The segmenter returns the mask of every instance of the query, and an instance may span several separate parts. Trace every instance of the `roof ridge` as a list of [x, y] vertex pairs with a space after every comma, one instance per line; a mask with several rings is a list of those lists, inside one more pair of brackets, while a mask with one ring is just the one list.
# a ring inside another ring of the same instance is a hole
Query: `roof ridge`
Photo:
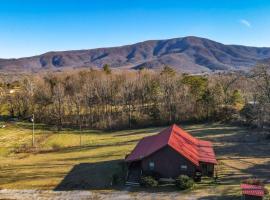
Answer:
[[[186, 158], [192, 162], [197, 165], [200, 164], [195, 160], [199, 160], [199, 155], [198, 151], [197, 147], [198, 148], [196, 144], [194, 144], [194, 142], [189, 139], [182, 134], [180, 133], [184, 133], [193, 138], [194, 138], [193, 136], [184, 131], [185, 130], [180, 127], [175, 124], [171, 125], [172, 129], [170, 136], [170, 140], [174, 134], [175, 134], [180, 137], [187, 143], [190, 145], [194, 146], [196, 148], [190, 149], [187, 151], [183, 148], [185, 145], [182, 146], [182, 150], [181, 151], [186, 153], [182, 153], [182, 156], [186, 157]], [[168, 144], [169, 146], [175, 149], [173, 145], [169, 143], [171, 142], [170, 141], [169, 139]], [[188, 157], [185, 155], [188, 154]]]
[[167, 142], [167, 145], [169, 145], [169, 142], [171, 138], [172, 134], [173, 131], [176, 125], [177, 124], [174, 124], [168, 128], [171, 128], [170, 135]]
[[148, 156], [167, 145], [171, 147], [176, 151], [198, 166], [200, 161], [205, 162], [216, 163], [215, 155], [212, 147], [212, 143], [207, 141], [201, 140], [195, 137], [183, 129], [179, 125], [174, 124], [162, 130], [159, 134], [145, 137], [140, 141], [127, 159], [128, 161], [140, 159]]

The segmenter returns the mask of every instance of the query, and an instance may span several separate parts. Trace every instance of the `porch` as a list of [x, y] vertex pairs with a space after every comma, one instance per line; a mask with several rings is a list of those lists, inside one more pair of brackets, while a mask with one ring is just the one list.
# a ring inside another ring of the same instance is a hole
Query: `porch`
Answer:
[[139, 186], [140, 184], [140, 180], [142, 173], [141, 165], [141, 161], [135, 161], [137, 162], [133, 162], [128, 165], [128, 167], [126, 179], [126, 185], [129, 186]]

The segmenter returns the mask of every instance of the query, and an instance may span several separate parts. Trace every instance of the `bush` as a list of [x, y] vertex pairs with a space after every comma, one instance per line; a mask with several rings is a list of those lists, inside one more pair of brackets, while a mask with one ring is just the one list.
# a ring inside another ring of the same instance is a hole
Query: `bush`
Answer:
[[247, 125], [252, 125], [255, 120], [256, 120], [257, 116], [256, 116], [257, 114], [256, 109], [256, 105], [248, 104], [246, 104], [242, 109], [240, 112], [241, 118], [242, 116], [245, 120]]
[[264, 198], [264, 200], [270, 200], [270, 196], [268, 195], [267, 194]]
[[154, 177], [148, 176], [144, 176], [146, 177], [142, 177], [140, 181], [140, 184], [145, 187], [154, 187], [158, 186], [158, 181], [153, 178]]
[[269, 194], [269, 190], [266, 188], [264, 188], [264, 193], [267, 197], [268, 195], [268, 198], [270, 198]]
[[176, 181], [176, 186], [181, 190], [185, 190], [193, 187], [194, 183], [193, 179], [185, 175], [181, 175], [177, 177], [175, 181]]
[[223, 121], [224, 122], [228, 122], [237, 121], [240, 116], [238, 116], [239, 114], [238, 110], [232, 106], [223, 106], [225, 107], [221, 107], [217, 112], [216, 115], [216, 119], [219, 120]]
[[155, 180], [159, 180], [161, 177], [159, 173], [154, 171], [149, 170], [145, 170], [147, 171], [144, 171], [144, 176], [146, 176], [144, 177], [149, 176], [155, 179]]

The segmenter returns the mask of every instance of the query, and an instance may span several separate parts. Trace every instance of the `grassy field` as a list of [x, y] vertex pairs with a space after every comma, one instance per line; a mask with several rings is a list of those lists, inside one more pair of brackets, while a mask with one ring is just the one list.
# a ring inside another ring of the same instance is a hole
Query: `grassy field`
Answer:
[[[81, 135], [77, 130], [65, 130], [60, 132], [56, 132], [52, 129], [40, 125], [36, 127], [36, 149], [27, 148], [31, 145], [32, 124], [24, 123], [14, 123], [12, 124], [4, 124], [7, 126], [0, 129], [0, 189], [50, 189], [63, 190], [68, 189], [105, 190], [121, 190], [122, 188], [115, 188], [111, 187], [112, 175], [121, 173], [123, 165], [122, 160], [133, 148], [141, 137], [152, 135], [159, 132], [163, 127], [118, 131], [109, 132], [92, 130], [83, 131]], [[266, 182], [270, 181], [270, 146], [259, 133], [242, 128], [232, 126], [217, 124], [200, 124], [196, 125], [186, 125], [182, 127], [198, 138], [210, 140], [214, 142], [215, 148], [219, 163], [218, 169], [219, 177], [219, 184], [214, 184], [206, 181], [196, 186], [194, 193], [209, 193], [206, 189], [211, 190], [213, 194], [217, 193], [220, 195], [240, 195], [239, 184], [241, 180], [247, 177], [256, 177], [261, 178]], [[80, 138], [81, 137], [82, 145], [80, 148]]]

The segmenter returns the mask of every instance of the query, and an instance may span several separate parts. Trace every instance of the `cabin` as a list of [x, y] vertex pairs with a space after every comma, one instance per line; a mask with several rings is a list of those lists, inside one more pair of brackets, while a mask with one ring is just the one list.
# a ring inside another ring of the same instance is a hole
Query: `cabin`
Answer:
[[127, 182], [132, 183], [138, 183], [140, 179], [141, 175], [152, 175], [164, 179], [173, 179], [181, 175], [187, 175], [195, 179], [202, 176], [206, 176], [213, 177], [214, 173], [214, 168], [217, 163], [213, 147], [211, 142], [198, 139], [192, 136], [187, 132], [175, 124], [156, 135], [146, 137], [139, 141], [139, 142], [131, 153], [126, 157], [125, 161], [128, 167]]
[[241, 186], [240, 186], [242, 190], [242, 200], [263, 200], [263, 198], [265, 194], [264, 186], [258, 185], [245, 184], [241, 184]]

